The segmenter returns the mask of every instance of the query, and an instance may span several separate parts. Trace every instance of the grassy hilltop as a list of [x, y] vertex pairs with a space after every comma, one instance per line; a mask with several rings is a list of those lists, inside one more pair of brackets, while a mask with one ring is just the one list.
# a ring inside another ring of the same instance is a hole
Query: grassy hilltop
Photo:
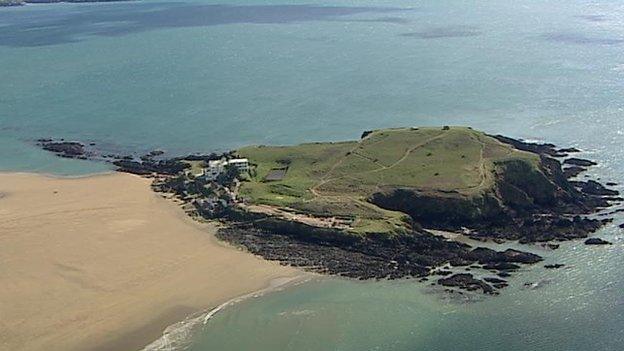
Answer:
[[[294, 146], [254, 146], [237, 150], [240, 155], [248, 158], [256, 165], [250, 181], [242, 184], [240, 193], [250, 203], [258, 205], [268, 205], [290, 212], [319, 217], [336, 215], [349, 223], [347, 231], [355, 234], [378, 233], [398, 233], [410, 231], [411, 221], [405, 211], [390, 211], [391, 206], [377, 206], [372, 199], [379, 195], [401, 189], [409, 189], [425, 196], [450, 197], [461, 199], [481, 198], [486, 194], [496, 193], [496, 181], [500, 164], [512, 162], [531, 172], [539, 172], [540, 158], [538, 154], [518, 150], [511, 146], [481, 132], [461, 127], [445, 128], [404, 128], [379, 130], [368, 133], [361, 140], [332, 143], [313, 143]], [[266, 177], [272, 169], [288, 167], [287, 175], [281, 180], [267, 182]]]

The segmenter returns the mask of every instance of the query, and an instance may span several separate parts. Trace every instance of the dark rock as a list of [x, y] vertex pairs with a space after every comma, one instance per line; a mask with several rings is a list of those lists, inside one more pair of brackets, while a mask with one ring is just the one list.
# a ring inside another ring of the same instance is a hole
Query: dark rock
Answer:
[[[520, 268], [516, 265], [506, 265], [511, 268], [504, 268], [506, 263], [511, 263], [509, 262], [530, 264], [538, 262], [542, 260], [540, 256], [535, 254], [512, 249], [508, 249], [502, 253], [488, 248], [478, 247], [471, 251], [471, 254], [482, 264], [487, 264], [488, 267], [497, 266], [501, 268], [492, 268], [495, 269], [513, 269]], [[491, 269], [490, 267], [485, 269]]]
[[554, 157], [561, 157], [565, 156], [565, 153], [560, 152], [556, 149], [554, 144], [546, 143], [542, 144], [538, 143], [530, 143], [504, 136], [500, 135], [490, 135], [493, 137], [506, 144], [513, 145], [516, 149], [535, 153], [540, 154], [548, 155]]
[[619, 183], [611, 182], [607, 182], [606, 185], [609, 186], [617, 186], [618, 184]]
[[563, 172], [566, 178], [571, 179], [569, 178], [573, 178], [586, 171], [588, 169], [578, 166], [570, 166], [572, 167], [567, 167], [563, 169]]
[[518, 263], [531, 264], [536, 263], [542, 260], [540, 256], [532, 253], [520, 251], [513, 249], [506, 249], [502, 254], [506, 262], [514, 262]]
[[[266, 218], [262, 220], [255, 220], [253, 227], [248, 220], [235, 225], [231, 222], [230, 227], [220, 229], [217, 234], [218, 238], [243, 247], [253, 253], [270, 260], [275, 260], [312, 271], [361, 279], [379, 279], [383, 278], [394, 279], [406, 277], [422, 277], [433, 274], [446, 276], [452, 274], [449, 270], [431, 269], [441, 266], [457, 257], [462, 257], [461, 261], [473, 263], [482, 255], [485, 262], [493, 259], [533, 261], [533, 259], [518, 258], [525, 256], [516, 251], [502, 252], [486, 249], [477, 250], [476, 254], [467, 245], [449, 241], [424, 231], [409, 235], [400, 236], [392, 240], [374, 240], [369, 238], [355, 237], [348, 241], [344, 241], [344, 234], [314, 233], [320, 229], [286, 221], [280, 222], [273, 219]], [[498, 268], [517, 268], [517, 265], [508, 263]], [[262, 222], [263, 230], [257, 224]]]
[[589, 195], [598, 196], [615, 196], [619, 195], [619, 191], [608, 189], [601, 184], [592, 180], [587, 181], [571, 181], [570, 183], [576, 187], [582, 192]]
[[598, 238], [590, 238], [584, 241], [586, 242], [583, 242], [587, 245], [611, 245], [612, 243], [602, 239]]
[[576, 158], [571, 158], [564, 160], [564, 164], [574, 165], [575, 166], [588, 167], [597, 165], [597, 163], [593, 161], [584, 159]]
[[618, 208], [620, 209], [616, 209], [612, 211], [605, 213], [602, 214], [604, 215], [611, 215], [619, 213], [624, 212], [624, 208]]
[[468, 273], [459, 273], [451, 276], [451, 277], [438, 279], [438, 283], [441, 285], [451, 287], [455, 287], [466, 290], [470, 291], [481, 290], [487, 294], [491, 294], [495, 292], [495, 289], [490, 285], [481, 280], [475, 279], [473, 275]]
[[571, 148], [564, 148], [557, 150], [561, 153], [577, 153], [582, 151], [578, 149], [573, 147], [569, 147]]
[[547, 243], [541, 243], [538, 245], [545, 249], [551, 250], [555, 250], [559, 248], [560, 246], [559, 244]]
[[371, 130], [366, 130], [368, 131], [364, 131], [361, 136], [361, 139], [363, 139], [367, 137], [368, 135], [372, 134], [373, 131]]
[[547, 269], [557, 269], [561, 268], [565, 266], [565, 264], [548, 264], [543, 266]]
[[433, 273], [434, 275], [445, 276], [452, 274], [452, 273], [453, 272], [449, 271], [438, 270]]
[[47, 139], [40, 139], [39, 144], [44, 150], [52, 152], [62, 157], [72, 158], [76, 158], [85, 156], [85, 152], [84, 145], [78, 142], [70, 142], [62, 141], [58, 142], [50, 141], [41, 141], [44, 140], [49, 140]]
[[521, 267], [520, 266], [516, 264], [507, 262], [499, 262], [495, 263], [490, 263], [483, 266], [484, 269], [489, 270], [507, 271], [514, 270], [515, 270]]
[[190, 167], [188, 164], [175, 159], [171, 160], [166, 160], [156, 161], [149, 159], [142, 159], [142, 162], [129, 160], [124, 157], [123, 159], [114, 161], [113, 164], [118, 167], [118, 171], [142, 175], [156, 174], [167, 175], [176, 175]]
[[469, 257], [457, 256], [458, 257], [453, 257], [449, 259], [449, 261], [450, 265], [456, 267], [467, 266], [475, 262], [474, 261], [473, 259]]

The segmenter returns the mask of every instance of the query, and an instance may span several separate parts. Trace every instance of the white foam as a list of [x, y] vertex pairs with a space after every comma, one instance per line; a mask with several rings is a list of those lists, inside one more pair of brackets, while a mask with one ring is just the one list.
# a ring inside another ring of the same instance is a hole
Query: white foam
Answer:
[[302, 275], [295, 277], [278, 278], [271, 281], [268, 287], [260, 290], [231, 299], [210, 310], [200, 312], [188, 317], [184, 320], [176, 323], [166, 328], [161, 337], [143, 348], [142, 351], [178, 351], [187, 349], [191, 343], [191, 338], [196, 328], [207, 324], [210, 319], [227, 307], [245, 300], [252, 297], [259, 297], [267, 293], [284, 289], [285, 287], [302, 283], [310, 279]]

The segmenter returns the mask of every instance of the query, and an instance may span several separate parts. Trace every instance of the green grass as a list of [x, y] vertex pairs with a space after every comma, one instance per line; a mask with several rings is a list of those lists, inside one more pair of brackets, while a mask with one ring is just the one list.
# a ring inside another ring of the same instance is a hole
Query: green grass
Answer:
[[[255, 169], [250, 180], [242, 184], [241, 195], [253, 203], [284, 207], [314, 215], [352, 216], [353, 220], [353, 232], [363, 234], [375, 232], [390, 233], [405, 230], [405, 214], [384, 210], [366, 202], [367, 198], [380, 189], [388, 187], [408, 187], [427, 192], [441, 192], [456, 191], [465, 196], [477, 195], [493, 187], [495, 162], [511, 159], [520, 159], [536, 167], [540, 163], [537, 155], [520, 151], [480, 132], [468, 128], [454, 127], [447, 130], [440, 128], [410, 128], [388, 129], [375, 131], [362, 140], [336, 143], [316, 143], [291, 146], [261, 146], [247, 147], [237, 151], [241, 156], [249, 158]], [[266, 183], [264, 178], [272, 168], [281, 167], [288, 165], [289, 169], [285, 179]]]
[[206, 166], [205, 162], [200, 160], [183, 160], [184, 163], [186, 163], [190, 166], [189, 170], [192, 174], [196, 175], [201, 174]]

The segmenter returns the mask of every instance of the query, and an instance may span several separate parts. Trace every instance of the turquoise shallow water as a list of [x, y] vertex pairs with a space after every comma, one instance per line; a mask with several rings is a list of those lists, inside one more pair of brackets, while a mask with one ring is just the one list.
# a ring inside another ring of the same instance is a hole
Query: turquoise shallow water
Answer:
[[[170, 154], [227, 149], [248, 144], [277, 144], [357, 138], [364, 129], [411, 125], [469, 125], [486, 131], [582, 148], [586, 155], [601, 162], [592, 172], [594, 176], [623, 183], [624, 6], [618, 1], [338, 1], [144, 1], [144, 2], [78, 5], [62, 4], [0, 9], [0, 169], [74, 175], [106, 171], [106, 165], [55, 158], [31, 145], [35, 138], [54, 137], [96, 142], [102, 149], [118, 152], [141, 152], [160, 147]], [[616, 242], [611, 248], [589, 248], [574, 242], [553, 253], [541, 252], [551, 262], [567, 263], [571, 268], [555, 272], [535, 267], [522, 272], [500, 297], [467, 303], [451, 300], [412, 281], [365, 283], [333, 279], [313, 282], [233, 306], [215, 317], [195, 335], [191, 350], [620, 350], [624, 344], [624, 308], [621, 231], [613, 226], [598, 234]], [[537, 290], [523, 289], [524, 282], [544, 281]]]

